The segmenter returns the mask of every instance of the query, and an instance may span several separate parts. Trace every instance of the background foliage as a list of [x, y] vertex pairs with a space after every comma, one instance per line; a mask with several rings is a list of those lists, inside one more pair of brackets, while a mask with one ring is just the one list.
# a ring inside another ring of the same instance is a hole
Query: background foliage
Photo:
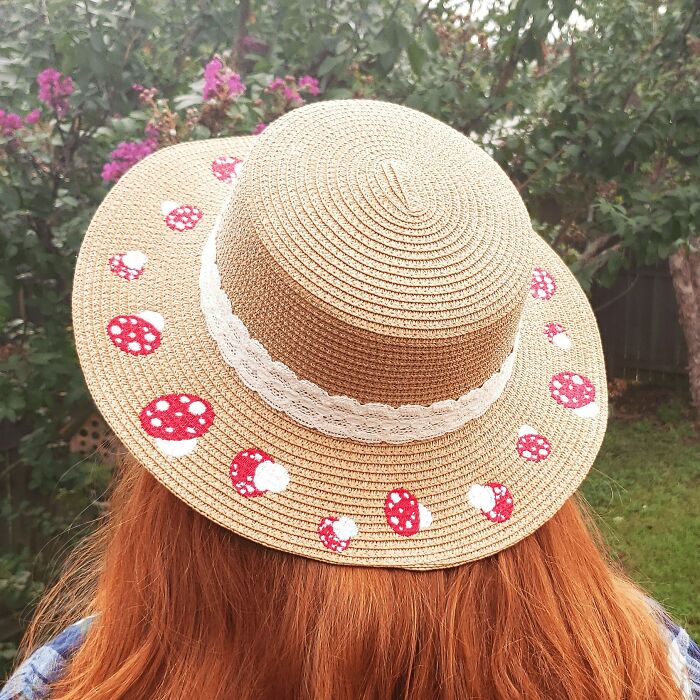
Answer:
[[517, 0], [485, 3], [390, 0], [196, 0], [44, 0], [0, 3], [0, 441], [0, 503], [4, 524], [0, 537], [0, 649], [10, 659], [21, 627], [18, 613], [32, 601], [64, 551], [98, 514], [111, 471], [98, 457], [76, 458], [68, 442], [94, 410], [77, 367], [70, 329], [70, 288], [75, 256], [92, 213], [118, 175], [147, 152], [179, 141], [255, 132], [277, 116], [309, 100], [353, 97], [382, 98], [424, 110], [471, 136], [490, 151], [517, 184], [541, 232], [558, 250], [587, 288], [593, 280], [611, 284], [619, 270], [633, 260], [649, 262], [665, 258], [698, 233], [700, 214], [698, 155], [700, 47], [697, 0], [605, 0]]

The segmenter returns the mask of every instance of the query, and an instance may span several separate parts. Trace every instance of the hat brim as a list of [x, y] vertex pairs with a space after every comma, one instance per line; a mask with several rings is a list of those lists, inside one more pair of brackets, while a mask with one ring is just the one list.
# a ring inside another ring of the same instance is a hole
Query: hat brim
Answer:
[[[246, 157], [256, 137], [235, 137], [182, 144], [157, 151], [131, 169], [112, 189], [93, 218], [81, 248], [74, 281], [73, 306], [76, 345], [86, 380], [98, 408], [120, 441], [170, 491], [204, 516], [247, 538], [276, 549], [337, 564], [424, 569], [443, 568], [486, 557], [521, 540], [547, 521], [575, 491], [591, 467], [603, 439], [607, 417], [607, 394], [603, 354], [595, 318], [584, 292], [556, 253], [533, 232], [537, 266], [547, 270], [556, 281], [556, 293], [548, 301], [527, 297], [514, 369], [502, 395], [485, 413], [454, 432], [433, 439], [396, 445], [364, 443], [332, 438], [298, 424], [248, 390], [221, 357], [201, 312], [198, 281], [202, 248], [233, 185], [213, 177], [211, 163], [219, 155]], [[216, 417], [209, 431], [198, 439], [194, 452], [182, 458], [166, 457], [144, 431], [139, 418], [142, 409], [157, 396], [179, 392], [197, 394], [212, 404]], [[291, 478], [285, 491], [244, 499], [233, 487], [228, 472], [234, 455], [255, 446], [285, 466]], [[152, 354], [137, 356], [118, 350], [105, 331], [111, 318], [145, 311], [157, 311], [166, 321], [160, 346]], [[388, 526], [383, 505], [388, 492], [399, 487], [411, 493], [432, 513], [432, 525], [409, 537], [397, 534]], [[549, 389], [552, 376], [566, 370], [587, 377], [595, 387], [598, 414], [587, 418], [553, 400]], [[505, 522], [494, 522], [466, 497], [473, 484], [505, 484], [513, 500], [512, 514]], [[345, 551], [326, 549], [317, 532], [323, 518], [351, 517], [359, 529]], [[194, 205], [203, 210], [203, 217], [192, 231], [174, 232], [165, 225], [160, 204], [165, 200]], [[107, 263], [113, 254], [138, 249], [148, 256], [139, 279], [128, 281], [114, 274]], [[550, 443], [551, 453], [539, 462], [523, 457], [516, 448], [522, 425], [530, 426]], [[551, 342], [543, 330], [548, 323], [561, 323], [571, 344], [567, 350]]]

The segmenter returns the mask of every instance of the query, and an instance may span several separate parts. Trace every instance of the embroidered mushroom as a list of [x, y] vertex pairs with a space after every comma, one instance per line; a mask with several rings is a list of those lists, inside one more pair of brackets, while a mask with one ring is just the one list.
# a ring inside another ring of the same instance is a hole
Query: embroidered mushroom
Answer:
[[109, 266], [112, 272], [118, 276], [128, 281], [132, 281], [138, 279], [143, 272], [148, 257], [141, 251], [135, 250], [114, 254], [109, 259]]
[[516, 444], [516, 449], [519, 455], [528, 461], [539, 462], [545, 459], [550, 455], [552, 450], [550, 442], [529, 425], [522, 425], [519, 431], [519, 438]]
[[530, 292], [533, 298], [541, 300], [550, 300], [556, 291], [556, 283], [554, 278], [545, 270], [539, 267], [535, 267], [532, 273], [530, 288]]
[[274, 461], [272, 457], [257, 448], [249, 448], [238, 453], [232, 461], [229, 472], [234, 489], [242, 496], [247, 498], [261, 496], [268, 492], [282, 492], [287, 488], [290, 478], [287, 469], [282, 465]]
[[432, 523], [432, 515], [428, 509], [420, 503], [414, 495], [405, 489], [397, 488], [387, 494], [384, 505], [385, 517], [390, 528], [399, 535], [406, 536], [412, 536], [421, 530], [429, 527]]
[[544, 328], [544, 332], [549, 342], [560, 349], [567, 351], [571, 348], [572, 342], [563, 325], [559, 323], [550, 322], [545, 324]]
[[322, 544], [328, 549], [337, 552], [342, 552], [346, 550], [350, 544], [351, 539], [357, 535], [359, 531], [355, 521], [351, 518], [344, 516], [339, 518], [330, 516], [321, 519], [317, 531]]
[[498, 482], [489, 482], [485, 484], [475, 484], [471, 486], [468, 492], [468, 501], [475, 508], [479, 509], [486, 518], [492, 522], [499, 523], [507, 521], [511, 516], [514, 507], [512, 495], [506, 486]]
[[198, 438], [208, 431], [214, 420], [215, 414], [209, 402], [195, 394], [181, 393], [174, 393], [160, 396], [152, 401], [143, 408], [140, 414], [141, 425], [146, 433], [155, 439], [155, 444], [163, 454], [173, 457], [182, 457], [194, 452]]
[[595, 417], [599, 412], [599, 407], [595, 401], [596, 390], [593, 384], [588, 378], [580, 374], [568, 371], [564, 371], [554, 375], [551, 379], [549, 385], [551, 397], [559, 404], [573, 411], [576, 415], [586, 418]]
[[240, 176], [241, 167], [243, 163], [242, 159], [236, 156], [219, 156], [212, 161], [211, 166], [212, 171], [215, 177], [219, 180], [226, 183], [231, 183]]
[[119, 315], [110, 320], [107, 326], [107, 334], [113, 344], [121, 350], [133, 355], [148, 355], [155, 351], [160, 345], [164, 326], [164, 320], [161, 314], [151, 311], [143, 311], [133, 315]]
[[202, 218], [203, 214], [202, 210], [195, 206], [191, 205], [180, 205], [175, 202], [169, 201], [164, 201], [160, 207], [165, 218], [165, 222], [168, 227], [174, 231], [180, 232], [192, 230]]

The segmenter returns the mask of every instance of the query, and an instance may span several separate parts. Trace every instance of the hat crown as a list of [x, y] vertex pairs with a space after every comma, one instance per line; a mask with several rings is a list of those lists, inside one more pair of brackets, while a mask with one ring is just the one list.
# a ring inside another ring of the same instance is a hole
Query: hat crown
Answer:
[[429, 194], [417, 173], [416, 165], [408, 161], [400, 159], [386, 159], [378, 161], [375, 168], [374, 177], [370, 184], [372, 195], [377, 202], [386, 197], [409, 221], [414, 220], [417, 224], [428, 213], [431, 202]]
[[346, 395], [363, 403], [422, 404], [456, 398], [481, 385], [497, 371], [512, 350], [532, 268], [532, 230], [522, 199], [499, 166], [467, 137], [424, 114], [390, 103], [357, 100], [319, 103], [296, 109], [275, 122], [263, 133], [249, 155], [217, 235], [216, 256], [222, 284], [234, 312], [274, 359], [333, 395]]

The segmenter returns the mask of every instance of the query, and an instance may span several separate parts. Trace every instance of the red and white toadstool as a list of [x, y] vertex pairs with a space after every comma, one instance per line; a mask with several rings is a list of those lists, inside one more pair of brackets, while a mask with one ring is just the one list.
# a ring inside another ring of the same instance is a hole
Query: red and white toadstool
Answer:
[[171, 230], [179, 232], [188, 231], [192, 230], [202, 218], [203, 214], [202, 210], [195, 206], [191, 205], [180, 205], [175, 202], [169, 201], [164, 201], [160, 207], [165, 218], [165, 223]]
[[556, 291], [556, 283], [554, 278], [545, 270], [539, 267], [535, 267], [532, 273], [530, 288], [530, 292], [533, 298], [540, 300], [547, 300], [551, 299]]
[[214, 175], [218, 180], [227, 183], [231, 183], [240, 176], [241, 168], [244, 160], [236, 156], [228, 156], [222, 155], [214, 159], [211, 164], [211, 168]]
[[155, 439], [155, 444], [162, 453], [171, 457], [182, 457], [190, 454], [194, 451], [198, 439], [209, 430], [214, 420], [215, 414], [209, 402], [195, 394], [183, 393], [174, 393], [160, 396], [152, 401], [143, 408], [140, 414], [141, 425], [146, 433]]
[[107, 326], [107, 334], [113, 344], [121, 350], [133, 355], [148, 355], [155, 351], [160, 345], [165, 322], [161, 314], [151, 311], [144, 311], [133, 315], [119, 315], [110, 320]]
[[553, 322], [544, 324], [544, 332], [549, 342], [560, 349], [567, 351], [571, 348], [572, 342], [569, 336], [567, 335], [566, 330], [562, 324]]
[[595, 387], [589, 379], [583, 375], [573, 372], [565, 371], [554, 375], [551, 379], [549, 385], [551, 397], [559, 404], [573, 411], [576, 415], [586, 418], [595, 417], [599, 412], [599, 407], [595, 401]]
[[138, 279], [143, 272], [148, 257], [141, 251], [135, 250], [115, 254], [110, 257], [109, 262], [109, 266], [112, 272], [121, 278], [130, 281]]
[[522, 425], [519, 431], [519, 438], [516, 444], [516, 449], [519, 455], [528, 461], [539, 462], [545, 459], [550, 455], [552, 450], [550, 442], [529, 425]]
[[501, 523], [506, 521], [511, 517], [514, 505], [512, 496], [507, 487], [498, 482], [489, 482], [485, 484], [475, 484], [471, 486], [468, 492], [468, 501], [474, 507], [480, 510], [485, 517], [492, 522], [497, 523]]
[[411, 536], [422, 530], [432, 526], [432, 514], [412, 493], [402, 488], [397, 488], [390, 491], [386, 497], [384, 507], [385, 517], [390, 528], [399, 535], [406, 536]]
[[233, 486], [240, 495], [247, 498], [261, 496], [268, 492], [278, 493], [283, 491], [287, 488], [290, 478], [287, 469], [266, 453], [256, 448], [249, 448], [238, 453], [232, 461], [229, 472]]
[[317, 531], [322, 544], [328, 549], [339, 553], [345, 551], [350, 544], [352, 538], [356, 536], [359, 531], [355, 521], [351, 518], [344, 516], [339, 518], [330, 516], [321, 519]]

